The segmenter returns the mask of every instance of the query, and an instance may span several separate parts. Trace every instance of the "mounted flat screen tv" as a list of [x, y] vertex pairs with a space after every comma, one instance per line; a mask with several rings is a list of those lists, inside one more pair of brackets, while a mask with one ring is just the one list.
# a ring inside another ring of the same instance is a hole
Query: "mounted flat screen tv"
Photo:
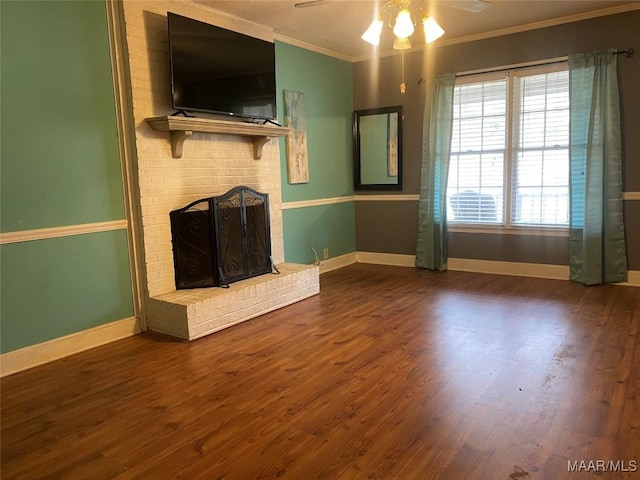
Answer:
[[171, 70], [172, 104], [176, 110], [187, 112], [191, 111], [230, 115], [258, 119], [276, 119], [275, 48], [273, 43], [168, 12], [169, 47]]

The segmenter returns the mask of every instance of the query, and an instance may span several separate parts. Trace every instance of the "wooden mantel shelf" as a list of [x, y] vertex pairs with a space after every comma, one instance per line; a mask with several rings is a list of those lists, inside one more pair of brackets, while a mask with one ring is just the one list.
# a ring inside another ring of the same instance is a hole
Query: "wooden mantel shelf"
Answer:
[[253, 145], [253, 153], [256, 160], [261, 158], [264, 145], [273, 137], [286, 136], [292, 129], [274, 125], [249, 123], [200, 118], [171, 116], [146, 118], [147, 123], [155, 130], [171, 132], [171, 138], [172, 154], [174, 158], [181, 158], [183, 153], [183, 145], [185, 140], [195, 132], [226, 134], [245, 136], [251, 137]]

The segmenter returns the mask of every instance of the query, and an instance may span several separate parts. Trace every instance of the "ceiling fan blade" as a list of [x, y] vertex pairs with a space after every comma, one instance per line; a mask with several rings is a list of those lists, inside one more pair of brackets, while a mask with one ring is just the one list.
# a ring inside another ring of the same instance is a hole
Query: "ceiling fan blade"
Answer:
[[446, 7], [458, 9], [476, 13], [482, 12], [491, 5], [491, 0], [433, 0], [433, 3]]
[[310, 0], [308, 1], [300, 2], [294, 4], [294, 7], [299, 8], [304, 8], [308, 7], [319, 6], [325, 3], [329, 0]]

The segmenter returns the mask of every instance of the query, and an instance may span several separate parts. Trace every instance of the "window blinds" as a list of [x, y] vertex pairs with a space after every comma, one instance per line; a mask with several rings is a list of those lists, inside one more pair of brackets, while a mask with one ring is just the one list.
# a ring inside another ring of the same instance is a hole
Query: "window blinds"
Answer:
[[526, 76], [516, 76], [514, 83], [513, 147], [514, 171], [512, 182], [512, 209], [511, 222], [515, 224], [568, 225], [569, 201], [569, 90], [567, 71]]
[[454, 221], [472, 223], [503, 223], [503, 210], [507, 109], [507, 80], [498, 80], [457, 86], [454, 91], [454, 109], [452, 141], [447, 191], [448, 201], [448, 218]]
[[568, 222], [568, 190], [569, 98], [568, 73], [564, 64], [561, 71], [540, 68], [506, 72], [499, 78], [471, 77], [455, 87], [453, 129], [447, 192], [447, 213], [449, 221], [463, 223], [505, 225], [535, 225], [566, 226]]

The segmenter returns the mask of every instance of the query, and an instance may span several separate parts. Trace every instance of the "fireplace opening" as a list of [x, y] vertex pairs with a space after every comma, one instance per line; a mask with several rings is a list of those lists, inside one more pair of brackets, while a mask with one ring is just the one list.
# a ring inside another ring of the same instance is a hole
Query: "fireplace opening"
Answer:
[[268, 194], [258, 192], [246, 186], [237, 186], [221, 196], [205, 198], [193, 202], [180, 209], [170, 212], [170, 218], [175, 274], [176, 289], [182, 289], [216, 287], [228, 287], [230, 283], [268, 273], [278, 273], [271, 256], [271, 247]]

